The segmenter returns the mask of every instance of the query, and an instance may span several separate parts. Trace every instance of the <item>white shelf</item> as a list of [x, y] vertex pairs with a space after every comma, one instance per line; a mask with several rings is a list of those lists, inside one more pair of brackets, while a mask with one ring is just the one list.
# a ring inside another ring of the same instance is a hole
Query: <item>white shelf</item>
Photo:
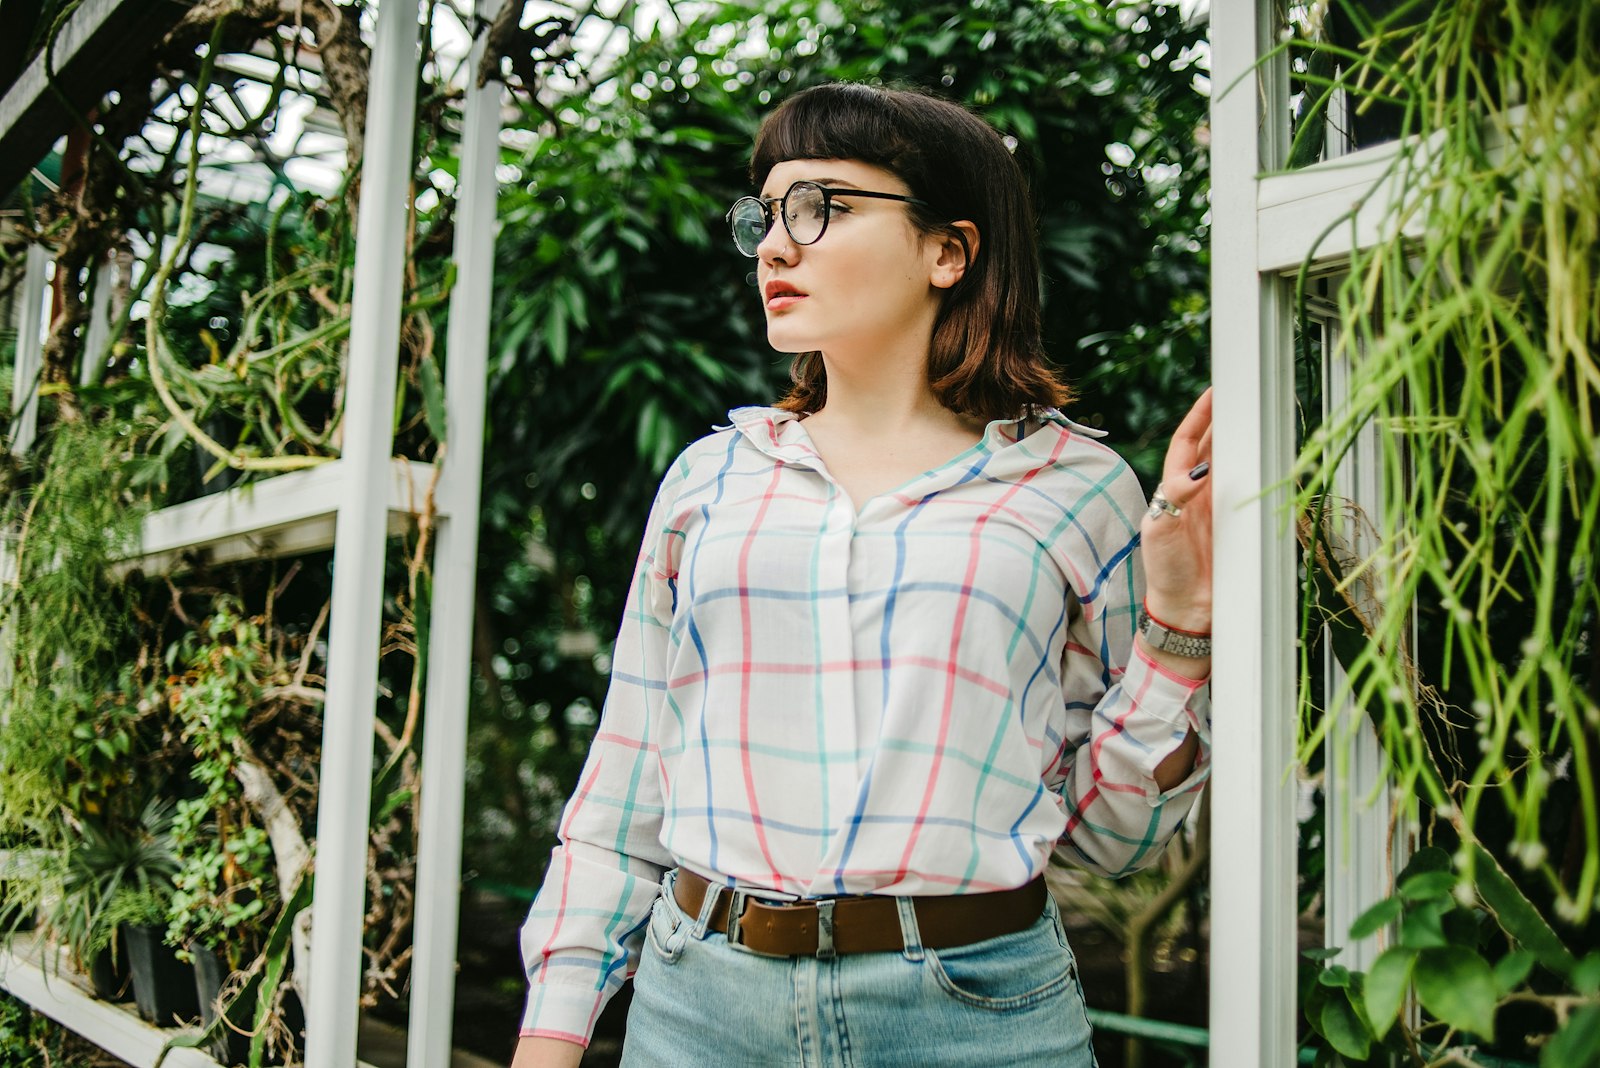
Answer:
[[[190, 1030], [157, 1028], [136, 1015], [130, 1006], [117, 1006], [92, 996], [83, 977], [58, 965], [47, 975], [36, 961], [0, 947], [0, 989], [136, 1068], [150, 1068], [166, 1041]], [[162, 1062], [162, 1068], [224, 1068], [219, 1063], [197, 1049], [173, 1049]], [[369, 1028], [377, 1039], [395, 1043], [382, 1024]], [[455, 1063], [477, 1068], [476, 1058], [458, 1052]], [[357, 1060], [354, 1068], [379, 1068], [364, 1060]]]
[[[188, 556], [199, 556], [212, 563], [304, 553], [329, 548], [334, 544], [335, 520], [340, 498], [349, 492], [343, 460], [335, 460], [314, 468], [282, 475], [157, 511], [145, 518], [139, 566], [156, 573], [174, 569]], [[422, 509], [434, 477], [434, 465], [397, 459], [391, 460], [388, 505], [390, 535], [400, 533]], [[442, 494], [435, 494], [436, 516], [445, 515]]]
[[1315, 243], [1313, 263], [1348, 260], [1352, 250], [1377, 243], [1380, 224], [1387, 218], [1395, 188], [1384, 180], [1395, 170], [1400, 143], [1378, 145], [1291, 172], [1266, 176], [1258, 184], [1259, 226], [1257, 232], [1258, 269], [1264, 273], [1297, 271]]
[[[1444, 130], [1419, 143], [1415, 140], [1386, 142], [1289, 172], [1263, 175], [1257, 183], [1257, 267], [1262, 274], [1296, 273], [1309, 256], [1314, 267], [1336, 265], [1347, 261], [1354, 250], [1371, 247], [1388, 236], [1380, 228], [1394, 226], [1393, 208], [1403, 193], [1418, 197], [1419, 185], [1432, 167], [1432, 149], [1443, 141]], [[1505, 130], [1487, 125], [1479, 134], [1487, 157], [1492, 163], [1502, 159], [1509, 145]], [[1415, 211], [1406, 219], [1402, 234], [1419, 237], [1428, 220], [1424, 211]], [[1507, 123], [1514, 129], [1524, 121], [1524, 107], [1506, 111]], [[1401, 160], [1402, 151], [1414, 153], [1408, 163]], [[1403, 169], [1406, 181], [1403, 187], [1396, 177]]]
[[[0, 988], [136, 1068], [151, 1068], [165, 1041], [182, 1032], [159, 1029], [130, 1012], [95, 998], [79, 986], [77, 978], [66, 970], [54, 971], [48, 977], [38, 964], [18, 956], [9, 949], [0, 949]], [[217, 1062], [196, 1049], [173, 1049], [163, 1062], [163, 1068], [220, 1068]]]

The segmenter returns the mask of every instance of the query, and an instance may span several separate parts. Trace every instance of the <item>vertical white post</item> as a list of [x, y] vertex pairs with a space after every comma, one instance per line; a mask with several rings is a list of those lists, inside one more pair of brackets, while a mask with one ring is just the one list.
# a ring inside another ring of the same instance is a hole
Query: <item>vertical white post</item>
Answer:
[[306, 1062], [309, 1068], [348, 1068], [355, 1064], [377, 677], [395, 395], [414, 121], [419, 20], [415, 0], [385, 0], [378, 14], [369, 89], [354, 271], [353, 312], [345, 393], [342, 460], [345, 488], [337, 515], [333, 590], [318, 813]]
[[48, 255], [42, 246], [33, 243], [26, 251], [23, 279], [20, 284], [12, 400], [10, 449], [17, 456], [30, 450], [37, 433], [37, 402], [45, 323], [45, 289], [49, 264]]
[[[1381, 936], [1352, 943], [1349, 939], [1350, 926], [1361, 913], [1388, 895], [1396, 864], [1405, 854], [1402, 835], [1390, 836], [1392, 794], [1385, 758], [1372, 723], [1352, 700], [1345, 673], [1330, 650], [1325, 659], [1325, 707], [1338, 710], [1338, 723], [1328, 736], [1325, 766], [1325, 944], [1345, 948], [1337, 962], [1353, 970], [1368, 971], [1384, 945]], [[1377, 425], [1368, 422], [1336, 471], [1334, 489], [1338, 500], [1330, 505], [1330, 530], [1354, 560], [1364, 559], [1372, 551], [1374, 539], [1367, 532], [1368, 523], [1382, 530], [1383, 491]], [[1338, 331], [1329, 329], [1324, 346], [1324, 416], [1345, 406], [1349, 400], [1350, 354], [1338, 344]], [[1372, 570], [1368, 578], [1353, 585], [1349, 593], [1370, 617], [1384, 597], [1381, 575]]]
[[115, 255], [108, 257], [95, 269], [89, 321], [85, 333], [80, 366], [79, 385], [89, 385], [99, 381], [104, 372], [103, 360], [110, 337], [113, 293], [119, 280], [119, 266]]
[[1223, 0], [1212, 7], [1212, 236], [1215, 528], [1217, 546], [1214, 583], [1229, 594], [1215, 605], [1213, 823], [1212, 877], [1210, 1063], [1217, 1068], [1280, 1068], [1294, 1063], [1296, 948], [1295, 936], [1294, 643], [1296, 628], [1293, 533], [1287, 522], [1283, 484], [1292, 449], [1292, 337], [1285, 283], [1259, 273], [1257, 263], [1257, 175], [1280, 165], [1286, 154], [1286, 78], [1282, 64], [1256, 62], [1272, 46], [1272, 0]]
[[[459, 908], [465, 754], [466, 750], [488, 348], [496, 220], [501, 84], [494, 80], [479, 88], [474, 77], [486, 44], [486, 33], [478, 33], [466, 69], [470, 80], [464, 109], [455, 252], [457, 278], [451, 295], [446, 377], [447, 441], [439, 491], [445, 508], [436, 540], [423, 743], [414, 948], [407, 1068], [447, 1068], [450, 1062]], [[499, 12], [506, 0], [477, 0], [478, 24], [486, 26]]]
[[[11, 453], [20, 457], [31, 449], [37, 433], [37, 390], [42, 361], [48, 258], [43, 247], [35, 244], [27, 248], [22, 278], [17, 288], [16, 321], [17, 330], [14, 357], [14, 383], [9, 417]], [[12, 681], [11, 657], [14, 637], [8, 624], [0, 630], [0, 691], [9, 691]], [[11, 552], [9, 538], [0, 541], [0, 585], [12, 583], [16, 574], [16, 561]], [[0, 717], [0, 729], [5, 726], [5, 719]]]

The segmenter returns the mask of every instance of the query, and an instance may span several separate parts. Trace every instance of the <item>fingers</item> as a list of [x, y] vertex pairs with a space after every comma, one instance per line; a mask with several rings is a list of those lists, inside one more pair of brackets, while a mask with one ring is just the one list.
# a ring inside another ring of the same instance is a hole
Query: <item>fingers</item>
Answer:
[[1162, 488], [1168, 499], [1181, 506], [1202, 497], [1208, 497], [1212, 434], [1212, 390], [1208, 387], [1193, 404], [1172, 436], [1164, 462]]
[[1191, 407], [1174, 434], [1172, 441], [1173, 446], [1188, 446], [1199, 459], [1209, 459], [1212, 419], [1212, 389], [1208, 387]]

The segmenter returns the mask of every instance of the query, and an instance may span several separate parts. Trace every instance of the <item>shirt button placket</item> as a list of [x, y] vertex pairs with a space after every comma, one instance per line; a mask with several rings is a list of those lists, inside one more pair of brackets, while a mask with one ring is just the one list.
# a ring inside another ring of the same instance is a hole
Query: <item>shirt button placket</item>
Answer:
[[[820, 719], [826, 754], [818, 754], [818, 760], [825, 763], [823, 778], [828, 798], [826, 817], [834, 834], [853, 809], [857, 784], [857, 769], [853, 754], [857, 737], [853, 660], [854, 646], [849, 586], [853, 543], [857, 521], [847, 496], [836, 486], [822, 518], [818, 566], [818, 588], [833, 593], [820, 601], [818, 609], [818, 658], [830, 667], [822, 676]], [[824, 873], [814, 888], [819, 893], [837, 893], [829, 873]]]

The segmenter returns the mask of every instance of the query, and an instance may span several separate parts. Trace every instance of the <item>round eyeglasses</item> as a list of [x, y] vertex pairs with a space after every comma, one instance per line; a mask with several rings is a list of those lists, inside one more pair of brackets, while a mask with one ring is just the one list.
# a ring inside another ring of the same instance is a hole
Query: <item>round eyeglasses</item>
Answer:
[[748, 196], [737, 200], [726, 215], [736, 248], [747, 257], [757, 257], [759, 246], [773, 225], [773, 203], [780, 203], [783, 222], [790, 237], [797, 245], [812, 245], [821, 239], [834, 212], [834, 199], [843, 195], [900, 201], [926, 207], [926, 202], [911, 196], [873, 191], [828, 187], [812, 181], [802, 180], [792, 184], [780, 200]]

